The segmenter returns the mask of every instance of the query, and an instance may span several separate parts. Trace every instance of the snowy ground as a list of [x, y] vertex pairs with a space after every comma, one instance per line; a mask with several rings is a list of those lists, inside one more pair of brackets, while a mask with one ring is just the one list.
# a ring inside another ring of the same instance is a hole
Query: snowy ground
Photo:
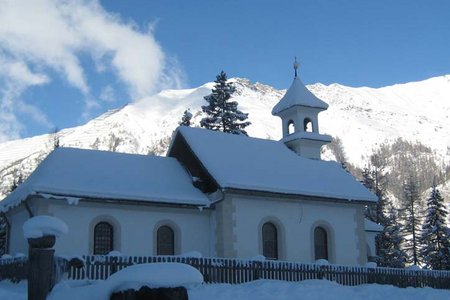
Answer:
[[[192, 300], [227, 300], [231, 299], [236, 300], [265, 300], [326, 299], [330, 300], [337, 299], [341, 299], [350, 300], [354, 299], [375, 300], [398, 299], [413, 300], [417, 299], [424, 300], [428, 300], [450, 299], [450, 291], [446, 290], [436, 290], [429, 288], [409, 288], [403, 289], [390, 286], [378, 285], [364, 285], [352, 287], [342, 286], [333, 282], [321, 280], [311, 280], [300, 282], [291, 282], [264, 280], [256, 281], [239, 285], [219, 284], [203, 285], [189, 288], [189, 299]], [[18, 284], [14, 284], [7, 282], [0, 282], [0, 300], [26, 300], [26, 282], [22, 282]], [[66, 300], [77, 299], [90, 300], [86, 296], [87, 289], [94, 290], [99, 283], [81, 286], [74, 286], [72, 282], [68, 282], [70, 287], [70, 292], [65, 294], [61, 299]], [[96, 300], [103, 300], [100, 298], [93, 298]]]

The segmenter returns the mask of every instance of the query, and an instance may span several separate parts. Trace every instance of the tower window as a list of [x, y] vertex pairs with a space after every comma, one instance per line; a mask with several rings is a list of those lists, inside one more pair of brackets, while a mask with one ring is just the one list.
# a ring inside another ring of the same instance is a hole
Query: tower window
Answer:
[[305, 118], [304, 121], [304, 131], [307, 132], [312, 132], [313, 130], [313, 126], [312, 122], [309, 118]]
[[288, 123], [288, 134], [291, 134], [295, 132], [295, 125], [293, 121], [291, 119]]

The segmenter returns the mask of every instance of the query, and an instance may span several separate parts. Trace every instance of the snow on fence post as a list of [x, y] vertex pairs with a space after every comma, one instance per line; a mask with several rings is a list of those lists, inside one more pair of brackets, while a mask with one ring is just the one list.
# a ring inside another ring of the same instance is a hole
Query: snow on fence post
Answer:
[[53, 247], [56, 241], [56, 237], [63, 233], [67, 233], [67, 226], [59, 219], [49, 216], [37, 216], [26, 221], [23, 226], [24, 236], [28, 240], [29, 248], [28, 290], [28, 300], [45, 300], [48, 294], [53, 288], [55, 277], [54, 271], [55, 265], [54, 251]]

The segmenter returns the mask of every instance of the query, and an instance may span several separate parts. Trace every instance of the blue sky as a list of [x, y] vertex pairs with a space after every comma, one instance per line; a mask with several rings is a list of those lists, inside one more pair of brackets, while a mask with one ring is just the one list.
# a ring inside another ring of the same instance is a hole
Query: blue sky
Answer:
[[232, 77], [243, 77], [281, 88], [289, 87], [293, 76], [292, 63], [295, 55], [300, 62], [300, 76], [305, 83], [338, 83], [346, 85], [378, 87], [398, 83], [421, 80], [450, 73], [449, 51], [450, 47], [450, 1], [387, 0], [369, 1], [333, 0], [297, 1], [277, 0], [230, 1], [143, 0], [112, 1], [0, 0], [0, 133], [0, 142], [50, 132], [56, 127], [63, 128], [79, 125], [111, 108], [116, 108], [165, 88], [195, 87], [212, 80], [223, 69]]

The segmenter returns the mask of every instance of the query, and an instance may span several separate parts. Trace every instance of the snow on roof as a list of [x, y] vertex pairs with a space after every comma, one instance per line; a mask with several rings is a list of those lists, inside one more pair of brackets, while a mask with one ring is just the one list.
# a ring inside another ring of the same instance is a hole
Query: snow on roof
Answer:
[[382, 225], [378, 224], [367, 219], [365, 219], [365, 231], [380, 232], [382, 232], [384, 228]]
[[369, 191], [351, 175], [344, 170], [339, 163], [310, 159], [299, 156], [288, 148], [281, 142], [225, 133], [203, 129], [182, 126], [177, 129], [177, 134], [181, 134], [207, 170], [222, 188], [231, 188], [320, 197], [354, 200], [377, 201], [376, 196]]
[[31, 194], [46, 194], [72, 197], [129, 200], [180, 204], [207, 205], [209, 201], [206, 196], [192, 185], [192, 178], [176, 159], [168, 157], [128, 154], [103, 151], [68, 148], [57, 148], [42, 162], [29, 178], [0, 203], [0, 209], [5, 210], [17, 205]]
[[312, 107], [323, 109], [328, 109], [328, 104], [318, 98], [312, 93], [308, 90], [298, 77], [295, 77], [291, 86], [286, 93], [281, 99], [274, 107], [272, 111], [272, 115], [276, 115], [282, 111], [291, 107], [297, 105]]

